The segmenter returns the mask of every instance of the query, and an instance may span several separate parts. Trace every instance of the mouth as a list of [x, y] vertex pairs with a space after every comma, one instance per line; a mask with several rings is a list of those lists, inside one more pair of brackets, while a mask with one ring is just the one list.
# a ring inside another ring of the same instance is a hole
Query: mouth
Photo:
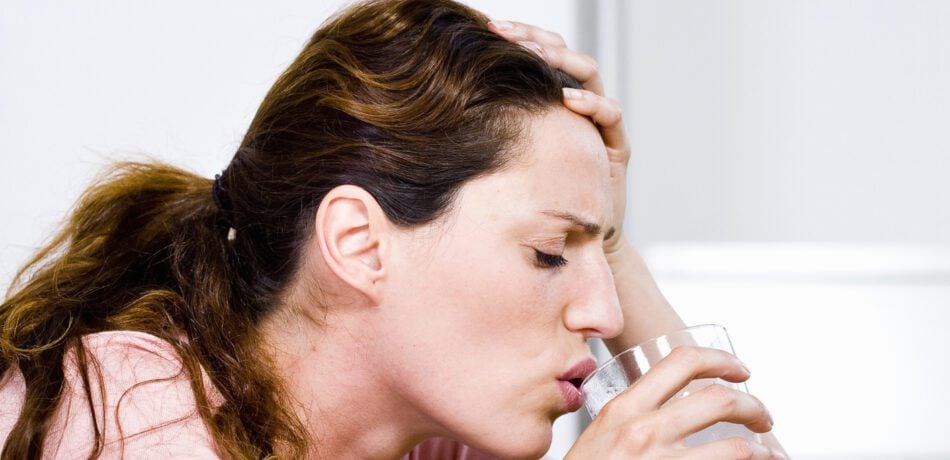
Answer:
[[588, 357], [577, 362], [567, 371], [557, 377], [558, 380], [568, 382], [575, 387], [579, 389], [584, 380], [597, 369], [596, 361], [592, 358]]
[[596, 362], [591, 358], [585, 358], [577, 363], [557, 378], [558, 382], [566, 408], [569, 412], [573, 412], [579, 409], [584, 403], [584, 395], [580, 388], [585, 378], [591, 374], [596, 368]]

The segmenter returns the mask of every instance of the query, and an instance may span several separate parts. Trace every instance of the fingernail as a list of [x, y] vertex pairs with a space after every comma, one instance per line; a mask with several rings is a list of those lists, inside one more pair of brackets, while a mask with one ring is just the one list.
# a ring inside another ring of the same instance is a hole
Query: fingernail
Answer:
[[573, 88], [563, 88], [563, 93], [565, 98], [570, 99], [579, 99], [583, 96], [582, 95], [581, 91], [578, 90]]
[[513, 28], [513, 24], [511, 22], [502, 20], [495, 20], [490, 22], [490, 23], [496, 30], [503, 31], [511, 30]]
[[746, 373], [746, 374], [751, 375], [751, 372], [749, 368], [744, 362], [740, 361], [739, 363], [740, 365]]
[[544, 53], [541, 46], [535, 42], [529, 41], [519, 41], [518, 43], [524, 47], [532, 51], [541, 57], [544, 57]]

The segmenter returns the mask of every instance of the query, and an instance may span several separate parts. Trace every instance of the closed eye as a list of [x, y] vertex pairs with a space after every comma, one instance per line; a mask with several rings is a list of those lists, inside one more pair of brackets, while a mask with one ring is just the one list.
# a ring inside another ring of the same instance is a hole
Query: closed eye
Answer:
[[566, 265], [568, 261], [564, 257], [560, 255], [550, 254], [535, 250], [536, 258], [537, 263], [539, 267], [546, 268], [558, 268]]

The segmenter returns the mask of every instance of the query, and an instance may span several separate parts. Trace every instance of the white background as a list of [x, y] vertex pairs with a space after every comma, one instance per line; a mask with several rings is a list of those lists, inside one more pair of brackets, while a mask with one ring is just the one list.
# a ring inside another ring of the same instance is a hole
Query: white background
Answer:
[[620, 89], [634, 141], [631, 216], [634, 240], [643, 248], [665, 293], [689, 323], [719, 322], [728, 326], [738, 353], [754, 373], [748, 387], [768, 404], [776, 420], [775, 432], [795, 458], [950, 458], [948, 378], [950, 374], [950, 336], [943, 331], [950, 320], [950, 64], [950, 1], [772, 1], [619, 1], [624, 32], [620, 36]]
[[[528, 21], [562, 33], [571, 45], [599, 56], [611, 96], [621, 99], [634, 146], [628, 230], [648, 259], [664, 291], [689, 323], [718, 322], [728, 326], [738, 352], [754, 371], [749, 389], [764, 399], [775, 416], [777, 434], [795, 458], [948, 458], [950, 450], [944, 419], [950, 407], [945, 388], [950, 372], [950, 337], [943, 331], [950, 318], [950, 159], [950, 3], [937, 1], [668, 1], [572, 0], [526, 2], [474, 0], [467, 2], [495, 17]], [[225, 2], [112, 2], [92, 0], [79, 3], [5, 1], [0, 12], [0, 280], [3, 284], [64, 215], [95, 172], [111, 159], [152, 156], [211, 176], [226, 165], [265, 92], [321, 22], [340, 5], [341, 1]], [[559, 420], [552, 456], [561, 456], [571, 442], [577, 419]]]

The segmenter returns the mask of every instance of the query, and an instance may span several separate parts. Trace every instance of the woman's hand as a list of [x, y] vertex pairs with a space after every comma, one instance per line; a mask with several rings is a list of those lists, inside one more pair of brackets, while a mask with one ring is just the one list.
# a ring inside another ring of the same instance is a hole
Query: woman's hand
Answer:
[[616, 254], [620, 254], [625, 243], [623, 229], [626, 200], [626, 180], [627, 168], [631, 154], [623, 126], [621, 110], [618, 102], [605, 97], [600, 73], [596, 62], [591, 56], [568, 49], [563, 39], [559, 34], [521, 23], [504, 21], [494, 21], [489, 25], [493, 31], [509, 40], [516, 42], [537, 53], [551, 65], [569, 75], [579, 82], [584, 89], [580, 90], [565, 88], [563, 102], [566, 107], [577, 113], [591, 118], [597, 126], [603, 138], [610, 164], [610, 177], [613, 212], [611, 217], [614, 234], [604, 242], [604, 249], [609, 259]]
[[644, 458], [715, 459], [778, 459], [787, 458], [778, 450], [773, 450], [763, 444], [739, 438], [731, 438], [687, 448], [683, 443], [687, 436], [721, 421], [741, 424], [758, 433], [768, 432], [772, 427], [772, 419], [767, 409], [759, 400], [748, 394], [715, 384], [665, 405], [666, 401], [678, 393], [693, 379], [718, 377], [731, 382], [743, 382], [749, 377], [749, 372], [733, 355], [719, 350], [694, 347], [681, 347], [674, 350], [631, 386], [604, 406], [597, 417], [580, 436], [565, 458], [570, 459]]

